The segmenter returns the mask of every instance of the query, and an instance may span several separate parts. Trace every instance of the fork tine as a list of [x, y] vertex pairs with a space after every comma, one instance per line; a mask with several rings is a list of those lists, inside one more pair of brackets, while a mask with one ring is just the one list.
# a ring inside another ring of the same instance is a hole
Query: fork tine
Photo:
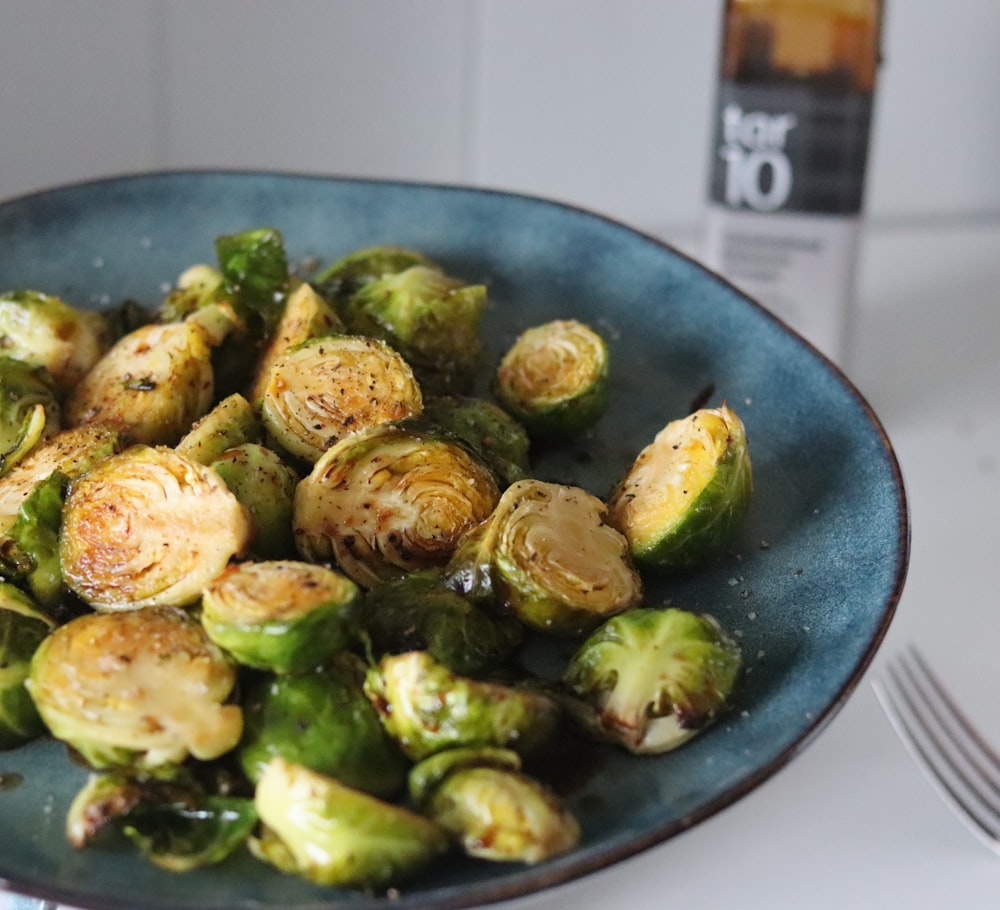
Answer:
[[938, 793], [978, 838], [994, 853], [1000, 854], [1000, 760], [950, 696], [917, 649], [911, 647], [888, 671], [888, 680], [873, 680], [874, 690], [896, 732]]

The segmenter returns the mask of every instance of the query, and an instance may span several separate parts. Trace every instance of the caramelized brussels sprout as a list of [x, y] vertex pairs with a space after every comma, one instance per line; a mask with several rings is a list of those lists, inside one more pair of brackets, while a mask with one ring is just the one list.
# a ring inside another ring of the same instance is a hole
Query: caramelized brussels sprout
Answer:
[[640, 608], [611, 619], [586, 640], [568, 664], [562, 680], [572, 694], [582, 700], [570, 713], [591, 735], [617, 743], [635, 753], [661, 753], [685, 743], [724, 709], [741, 667], [740, 649], [713, 617], [676, 608]]
[[110, 332], [104, 317], [98, 313], [72, 307], [58, 297], [35, 290], [25, 289], [0, 293], [0, 349], [7, 356], [34, 366], [44, 367], [61, 393], [70, 390], [84, 377], [103, 355], [110, 343]]
[[539, 630], [565, 635], [588, 633], [604, 619], [638, 605], [642, 594], [641, 578], [630, 563], [626, 538], [605, 523], [605, 506], [600, 500], [578, 487], [527, 479], [508, 486], [489, 520], [465, 536], [445, 571], [452, 585], [476, 600], [497, 601], [510, 608], [523, 623]]
[[64, 415], [68, 426], [98, 423], [113, 425], [134, 441], [154, 445], [174, 445], [211, 406], [215, 389], [209, 335], [199, 323], [186, 320], [176, 323], [144, 326], [121, 338], [70, 393]]
[[581, 831], [577, 821], [550, 789], [522, 772], [491, 763], [479, 765], [470, 763], [454, 768], [429, 795], [423, 805], [424, 812], [453, 836], [467, 855], [489, 861], [535, 864], [567, 852], [578, 845]]
[[513, 749], [523, 754], [535, 749], [551, 736], [558, 722], [561, 710], [552, 698], [540, 691], [461, 676], [433, 659], [426, 651], [413, 651], [398, 655], [386, 655], [368, 671], [364, 688], [386, 727], [410, 759], [420, 760], [445, 749], [472, 746], [499, 746]]
[[348, 330], [356, 334], [382, 338], [410, 363], [424, 390], [442, 393], [466, 391], [470, 388], [481, 357], [482, 343], [478, 332], [487, 295], [485, 286], [467, 284], [435, 267], [427, 265], [415, 265], [404, 270], [387, 274], [365, 283], [340, 305], [340, 312]]
[[0, 477], [7, 473], [41, 441], [55, 434], [60, 429], [61, 413], [54, 386], [45, 369], [0, 355]]
[[369, 427], [420, 415], [423, 395], [411, 369], [400, 355], [383, 342], [358, 336], [332, 336], [309, 340], [287, 351], [275, 361], [268, 374], [260, 405], [264, 428], [282, 449], [309, 462], [314, 462], [332, 445], [344, 437]]
[[491, 470], [461, 443], [435, 429], [409, 425], [383, 425], [348, 437], [326, 451], [295, 490], [294, 529], [300, 554], [313, 561], [335, 560], [347, 575], [365, 588], [411, 571], [445, 564], [462, 534], [488, 517], [500, 496]]
[[448, 849], [448, 837], [438, 825], [423, 816], [348, 787], [331, 778], [280, 758], [271, 760], [257, 784], [255, 802], [263, 827], [261, 834], [249, 842], [253, 853], [285, 873], [295, 874], [322, 886], [384, 887], [408, 879]]
[[206, 583], [202, 593], [202, 623], [210, 638], [244, 665], [284, 673], [310, 670], [347, 646], [350, 611], [358, 595], [358, 587], [342, 574], [324, 566], [291, 560], [237, 563]]
[[12, 749], [42, 734], [45, 728], [25, 685], [33, 655], [55, 624], [37, 609], [31, 599], [13, 585], [0, 582], [0, 750]]
[[259, 402], [263, 396], [269, 374], [273, 365], [287, 350], [313, 338], [343, 333], [344, 327], [334, 308], [309, 283], [302, 283], [289, 295], [280, 319], [258, 360], [253, 381], [246, 395], [252, 403]]
[[211, 466], [249, 513], [253, 529], [251, 552], [261, 559], [278, 559], [296, 555], [292, 523], [294, 494], [299, 478], [298, 473], [274, 451], [262, 445], [249, 442], [226, 450]]
[[94, 425], [62, 431], [38, 446], [4, 477], [0, 478], [0, 536], [7, 535], [16, 522], [21, 508], [38, 484], [50, 477], [55, 472], [60, 472], [71, 478], [84, 474], [104, 458], [120, 450], [121, 444], [118, 432], [110, 427]]
[[408, 763], [396, 744], [385, 731], [374, 708], [362, 690], [366, 666], [354, 655], [345, 652], [327, 664], [309, 672], [262, 679], [253, 686], [243, 701], [245, 732], [237, 753], [240, 764], [250, 781], [258, 782], [270, 760], [279, 757], [334, 778], [346, 785], [385, 799], [399, 792], [405, 781]]
[[745, 428], [736, 414], [725, 405], [716, 409], [699, 409], [686, 418], [670, 422], [638, 456], [609, 499], [609, 521], [627, 537], [633, 559], [642, 568], [673, 570], [691, 569], [720, 553], [729, 544], [750, 506], [753, 484], [751, 463]]
[[530, 439], [524, 427], [499, 406], [485, 399], [469, 396], [437, 396], [425, 399], [423, 417], [441, 426], [473, 447], [493, 468], [500, 480], [506, 485], [527, 477], [530, 469], [529, 456]]
[[496, 667], [513, 652], [523, 637], [523, 627], [512, 616], [494, 617], [457, 592], [447, 587], [439, 572], [432, 570], [418, 570], [397, 579], [383, 582], [366, 592], [356, 618], [356, 625], [365, 638], [368, 649], [377, 655], [424, 649], [439, 662], [459, 673], [476, 674]]
[[521, 756], [514, 750], [501, 747], [484, 747], [472, 746], [449, 748], [431, 755], [417, 762], [411, 767], [407, 776], [407, 787], [409, 796], [413, 804], [418, 807], [423, 807], [437, 788], [453, 771], [467, 767], [492, 767], [520, 772], [522, 765]]
[[226, 703], [235, 682], [235, 669], [223, 652], [208, 639], [199, 623], [182, 610], [168, 606], [141, 610], [80, 616], [55, 629], [42, 643], [33, 657], [26, 685], [43, 720], [53, 735], [73, 747], [94, 769], [121, 767], [152, 770], [178, 765], [189, 756], [205, 761], [223, 755], [237, 745], [243, 728], [240, 707]]
[[559, 438], [578, 434], [593, 425], [606, 409], [609, 385], [609, 364], [607, 348], [603, 338], [588, 326], [575, 320], [557, 320], [530, 328], [521, 334], [501, 359], [494, 378], [493, 391], [503, 407], [525, 426], [531, 435], [542, 438]]
[[88, 846], [107, 828], [119, 829], [154, 864], [169, 871], [184, 872], [219, 863], [245, 844], [258, 820], [252, 798], [207, 793], [198, 787], [173, 780], [163, 781], [111, 772], [90, 775], [84, 786], [74, 799], [67, 816], [67, 839], [76, 847]]
[[246, 554], [253, 530], [249, 514], [214, 471], [166, 447], [133, 446], [121, 453], [107, 458], [71, 485], [64, 508], [60, 551], [64, 578], [68, 586], [92, 608], [104, 611], [127, 610], [156, 605], [188, 605], [197, 602], [205, 585], [225, 569], [231, 558]]
[[261, 434], [260, 423], [256, 412], [244, 396], [234, 392], [218, 403], [186, 432], [175, 447], [178, 452], [203, 465], [210, 465], [229, 449], [248, 443], [259, 442]]

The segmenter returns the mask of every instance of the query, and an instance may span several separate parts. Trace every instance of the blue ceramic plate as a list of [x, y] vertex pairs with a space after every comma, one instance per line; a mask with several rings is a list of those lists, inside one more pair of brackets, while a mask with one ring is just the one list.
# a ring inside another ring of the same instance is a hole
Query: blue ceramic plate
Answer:
[[182, 875], [158, 871], [127, 848], [70, 849], [62, 833], [66, 808], [85, 776], [59, 745], [44, 740], [0, 755], [0, 775], [19, 784], [0, 788], [0, 876], [11, 888], [83, 908], [156, 908], [302, 908], [323, 906], [422, 908], [470, 906], [524, 895], [598, 870], [689, 828], [739, 799], [787, 764], [828, 722], [854, 688], [887, 630], [903, 586], [908, 556], [908, 518], [898, 466], [878, 420], [846, 378], [772, 316], [711, 273], [658, 241], [593, 214], [533, 198], [464, 188], [261, 173], [181, 172], [110, 179], [36, 194], [0, 205], [0, 289], [34, 287], [95, 308], [128, 298], [154, 305], [185, 266], [214, 258], [215, 236], [267, 224], [282, 229], [290, 258], [327, 261], [367, 244], [392, 243], [419, 248], [462, 278], [488, 283], [491, 302], [484, 330], [494, 357], [529, 324], [557, 317], [577, 317], [598, 327], [610, 341], [613, 369], [612, 407], [593, 435], [562, 453], [544, 456], [536, 473], [605, 493], [656, 431], [703, 399], [714, 406], [726, 400], [746, 421], [755, 468], [756, 495], [746, 527], [729, 555], [693, 576], [648, 585], [649, 600], [711, 612], [742, 641], [747, 669], [729, 714], [686, 746], [662, 757], [637, 758], [602, 747], [560, 774], [565, 797], [581, 822], [583, 841], [574, 853], [535, 867], [444, 861], [393, 898], [318, 888], [241, 855], [214, 868]]

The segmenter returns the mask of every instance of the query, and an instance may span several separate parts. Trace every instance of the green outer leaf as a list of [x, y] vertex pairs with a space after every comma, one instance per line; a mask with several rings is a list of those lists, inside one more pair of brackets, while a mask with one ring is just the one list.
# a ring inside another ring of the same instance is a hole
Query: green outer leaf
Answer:
[[382, 797], [391, 797], [402, 788], [408, 763], [383, 728], [375, 710], [362, 689], [364, 670], [345, 657], [310, 673], [265, 679], [253, 686], [243, 702], [245, 729], [237, 754], [240, 765], [252, 781], [259, 780], [271, 760], [278, 757], [337, 779], [346, 785]]
[[44, 725], [24, 684], [29, 674], [31, 659], [52, 628], [52, 622], [36, 609], [30, 598], [11, 584], [0, 583], [0, 749], [12, 749], [44, 733]]
[[240, 314], [254, 313], [261, 319], [266, 331], [271, 329], [279, 321], [289, 283], [289, 269], [283, 236], [277, 229], [263, 227], [215, 238], [215, 247], [224, 286], [231, 295]]
[[0, 572], [9, 572], [25, 581], [36, 600], [42, 605], [53, 606], [58, 602], [64, 589], [61, 561], [59, 553], [59, 537], [62, 520], [62, 509], [70, 479], [60, 471], [54, 471], [47, 479], [40, 482], [20, 506], [16, 520], [0, 553]]

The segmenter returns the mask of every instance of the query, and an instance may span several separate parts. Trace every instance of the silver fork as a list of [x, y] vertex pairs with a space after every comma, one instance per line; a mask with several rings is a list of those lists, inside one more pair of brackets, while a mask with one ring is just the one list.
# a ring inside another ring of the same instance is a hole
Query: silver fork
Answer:
[[910, 647], [887, 666], [885, 676], [873, 680], [872, 685], [877, 697], [898, 735], [939, 794], [979, 840], [995, 853], [1000, 855], [1000, 755], [988, 744], [949, 694], [916, 648]]

